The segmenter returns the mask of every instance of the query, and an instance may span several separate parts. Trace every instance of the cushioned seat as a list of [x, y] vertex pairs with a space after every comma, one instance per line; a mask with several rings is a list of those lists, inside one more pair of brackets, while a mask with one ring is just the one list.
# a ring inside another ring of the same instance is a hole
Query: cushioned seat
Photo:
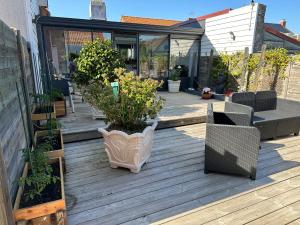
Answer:
[[[263, 140], [272, 138], [274, 139], [281, 136], [287, 136], [291, 134], [298, 135], [300, 128], [300, 103], [298, 102], [282, 99], [278, 99], [275, 91], [264, 91], [260, 92], [249, 94], [249, 92], [245, 93], [234, 93], [232, 97], [231, 96], [231, 101], [240, 104], [249, 106], [253, 105], [254, 112], [252, 122], [254, 126], [258, 128], [261, 134], [261, 139]], [[236, 112], [240, 112], [237, 107]], [[253, 99], [253, 95], [256, 97]]]

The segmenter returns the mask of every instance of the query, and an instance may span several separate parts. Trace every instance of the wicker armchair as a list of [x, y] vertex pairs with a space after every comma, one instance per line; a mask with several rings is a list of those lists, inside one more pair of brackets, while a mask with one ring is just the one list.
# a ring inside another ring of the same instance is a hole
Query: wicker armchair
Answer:
[[[254, 180], [256, 179], [256, 168], [258, 157], [260, 142], [260, 134], [257, 128], [251, 126], [252, 121], [251, 116], [253, 112], [250, 107], [244, 109], [246, 113], [224, 112], [213, 112], [213, 106], [211, 103], [208, 108], [208, 114], [206, 131], [205, 152], [205, 166], [204, 171], [205, 173], [214, 172], [224, 173], [247, 176]], [[235, 107], [235, 105], [231, 103], [226, 103], [225, 109], [229, 110], [231, 107]]]

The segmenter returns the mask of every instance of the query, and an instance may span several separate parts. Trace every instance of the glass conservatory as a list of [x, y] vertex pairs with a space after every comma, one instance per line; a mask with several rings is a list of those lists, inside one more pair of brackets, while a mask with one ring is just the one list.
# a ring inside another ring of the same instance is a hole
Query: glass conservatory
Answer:
[[199, 70], [200, 49], [200, 41], [204, 31], [200, 28], [178, 27], [172, 27], [115, 22], [107, 21], [66, 18], [52, 17], [38, 17], [37, 24], [42, 62], [45, 62], [42, 69], [48, 74], [60, 76], [68, 76], [72, 69], [73, 61], [79, 54], [82, 47], [86, 42], [99, 38], [103, 40], [111, 40], [113, 46], [117, 48], [123, 58], [128, 70], [143, 78], [151, 78], [161, 80], [167, 80], [170, 70], [176, 67], [181, 68], [181, 76], [189, 79], [188, 86], [192, 87], [196, 84]]

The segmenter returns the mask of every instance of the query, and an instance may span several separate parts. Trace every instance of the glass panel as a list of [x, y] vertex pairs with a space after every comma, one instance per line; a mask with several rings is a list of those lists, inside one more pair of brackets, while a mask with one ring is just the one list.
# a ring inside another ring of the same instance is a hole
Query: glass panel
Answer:
[[92, 35], [91, 31], [79, 30], [56, 29], [52, 28], [49, 28], [45, 30], [46, 49], [49, 65], [50, 74], [58, 76], [63, 75], [69, 76], [75, 70], [75, 65], [73, 61], [79, 54], [82, 47], [85, 43], [90, 41], [94, 38], [106, 39], [111, 40], [111, 33], [95, 32]]
[[119, 51], [126, 65], [127, 70], [132, 71], [136, 74], [137, 72], [137, 53], [136, 55], [137, 47], [137, 37], [136, 35], [118, 34], [117, 34], [116, 33], [114, 43], [115, 41], [115, 45]]
[[140, 41], [140, 77], [144, 78], [163, 79], [168, 77], [168, 71], [169, 49], [169, 39], [167, 35], [140, 35], [139, 39]]
[[198, 53], [199, 45], [199, 40], [176, 39], [171, 39], [171, 43], [170, 62], [170, 69], [176, 68], [181, 67], [181, 76], [184, 77], [192, 77], [197, 78]]

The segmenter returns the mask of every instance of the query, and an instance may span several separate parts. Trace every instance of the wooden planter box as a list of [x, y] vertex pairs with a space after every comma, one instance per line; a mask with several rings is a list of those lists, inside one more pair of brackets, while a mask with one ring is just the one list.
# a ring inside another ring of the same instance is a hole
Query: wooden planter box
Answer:
[[55, 112], [57, 117], [66, 116], [67, 112], [66, 106], [66, 102], [65, 98], [60, 99], [62, 100], [58, 100], [54, 102], [55, 108]]
[[[52, 130], [53, 133], [58, 135], [60, 138], [61, 149], [54, 150], [52, 151], [46, 152], [47, 156], [51, 159], [56, 158], [60, 158], [58, 157], [64, 158], [64, 148], [63, 137], [60, 129], [55, 129], [57, 130]], [[34, 146], [35, 144], [36, 146], [38, 137], [40, 137], [47, 136], [49, 132], [48, 130], [43, 130], [45, 131], [38, 131], [35, 133], [34, 142]]]
[[47, 120], [51, 118], [56, 118], [55, 105], [51, 106], [53, 107], [53, 112], [49, 113], [51, 112], [47, 113], [37, 113], [35, 112], [37, 107], [35, 106], [34, 105], [33, 110], [31, 116], [32, 121]]
[[[61, 199], [53, 201], [25, 208], [20, 208], [20, 203], [23, 192], [23, 187], [19, 187], [14, 207], [14, 215], [17, 225], [24, 225], [30, 222], [30, 224], [35, 225], [41, 224], [46, 225], [62, 225], [66, 224], [66, 207], [64, 187], [64, 178], [63, 173], [62, 158], [52, 159], [49, 163], [54, 163], [59, 162], [60, 172], [61, 194]], [[28, 173], [29, 169], [29, 165], [30, 164], [26, 163], [23, 172], [22, 177], [26, 177]]]

